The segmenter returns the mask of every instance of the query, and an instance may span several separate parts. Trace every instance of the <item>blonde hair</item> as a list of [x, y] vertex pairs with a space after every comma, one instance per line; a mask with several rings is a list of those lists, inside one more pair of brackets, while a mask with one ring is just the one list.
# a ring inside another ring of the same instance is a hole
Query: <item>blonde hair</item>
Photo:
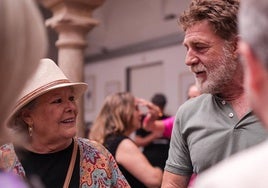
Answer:
[[101, 109], [90, 131], [90, 139], [92, 139], [102, 144], [103, 144], [107, 136], [114, 134], [115, 135], [123, 135], [127, 132], [133, 129], [133, 116], [135, 109], [135, 98], [132, 94], [125, 92], [119, 92], [121, 93], [117, 93], [107, 96]]
[[37, 67], [39, 60], [44, 57], [48, 46], [47, 41], [46, 31], [44, 26], [44, 22], [35, 2], [32, 0], [0, 0], [0, 45], [0, 77], [1, 75], [0, 84], [0, 89], [2, 92], [0, 98], [0, 112], [1, 116], [0, 121], [1, 130], [0, 137], [0, 142], [5, 141], [3, 136], [5, 136], [4, 127], [5, 129], [4, 122], [16, 101], [16, 98], [19, 94], [27, 80]]

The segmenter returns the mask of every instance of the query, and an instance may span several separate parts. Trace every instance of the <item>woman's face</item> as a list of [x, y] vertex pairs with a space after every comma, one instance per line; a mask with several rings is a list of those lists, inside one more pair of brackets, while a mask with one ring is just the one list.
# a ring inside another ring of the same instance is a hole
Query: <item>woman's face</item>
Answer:
[[135, 127], [135, 130], [139, 129], [140, 127], [141, 129], [141, 112], [138, 105], [139, 105], [137, 101], [135, 101], [135, 108], [133, 116], [133, 123]]
[[78, 111], [77, 112], [77, 107], [72, 89], [69, 87], [65, 88], [61, 88], [53, 90], [37, 98], [34, 108], [30, 110], [27, 116], [28, 118], [26, 122], [29, 126], [29, 119], [32, 124], [33, 129], [32, 136], [32, 140], [38, 139], [43, 140], [49, 142], [56, 142], [65, 139], [73, 138], [76, 134], [76, 119]]

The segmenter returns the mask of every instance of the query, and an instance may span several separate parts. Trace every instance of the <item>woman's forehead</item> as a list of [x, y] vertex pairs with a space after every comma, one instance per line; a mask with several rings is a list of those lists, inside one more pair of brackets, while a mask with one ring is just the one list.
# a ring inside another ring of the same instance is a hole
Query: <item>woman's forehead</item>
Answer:
[[73, 94], [73, 89], [70, 87], [62, 87], [64, 88], [59, 88], [49, 91], [42, 95], [37, 98], [49, 98], [51, 97], [63, 95], [67, 93], [68, 95], [68, 93]]

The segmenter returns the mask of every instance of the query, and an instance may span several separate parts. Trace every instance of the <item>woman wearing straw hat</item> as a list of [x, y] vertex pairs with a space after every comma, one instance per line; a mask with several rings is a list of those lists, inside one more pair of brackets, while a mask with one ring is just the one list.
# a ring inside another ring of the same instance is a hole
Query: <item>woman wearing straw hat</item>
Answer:
[[80, 82], [70, 82], [65, 76], [58, 66], [51, 59], [42, 59], [36, 72], [26, 86], [21, 94], [17, 103], [7, 122], [8, 126], [14, 130], [14, 134], [26, 138], [24, 142], [19, 146], [7, 144], [0, 147], [0, 154], [1, 156], [0, 167], [7, 169], [27, 178], [39, 177], [45, 186], [50, 188], [55, 187], [130, 187], [118, 168], [116, 163], [111, 154], [101, 145], [83, 138], [76, 138], [76, 126], [77, 106], [75, 102], [84, 92], [88, 86], [84, 83]]

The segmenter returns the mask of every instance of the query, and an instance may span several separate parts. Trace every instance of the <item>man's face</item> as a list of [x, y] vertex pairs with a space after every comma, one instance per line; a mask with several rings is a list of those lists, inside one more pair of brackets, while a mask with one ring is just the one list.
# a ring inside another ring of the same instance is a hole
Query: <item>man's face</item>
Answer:
[[241, 57], [242, 62], [244, 66], [245, 76], [245, 83], [244, 81], [247, 97], [251, 107], [256, 115], [261, 119], [264, 124], [268, 126], [268, 118], [267, 114], [268, 106], [268, 102], [267, 98], [268, 94], [268, 73], [266, 69], [261, 61], [252, 50], [252, 49], [249, 44], [243, 41], [239, 41], [239, 50]]
[[225, 87], [232, 83], [232, 81], [237, 69], [237, 65], [236, 58], [234, 51], [235, 48], [231, 48], [231, 44], [227, 44], [227, 42], [215, 34], [207, 21], [201, 21], [186, 30], [185, 36], [183, 44], [187, 49], [186, 59], [186, 63], [189, 67], [191, 72], [195, 75], [197, 85], [202, 93], [210, 93], [215, 94], [222, 93]]

